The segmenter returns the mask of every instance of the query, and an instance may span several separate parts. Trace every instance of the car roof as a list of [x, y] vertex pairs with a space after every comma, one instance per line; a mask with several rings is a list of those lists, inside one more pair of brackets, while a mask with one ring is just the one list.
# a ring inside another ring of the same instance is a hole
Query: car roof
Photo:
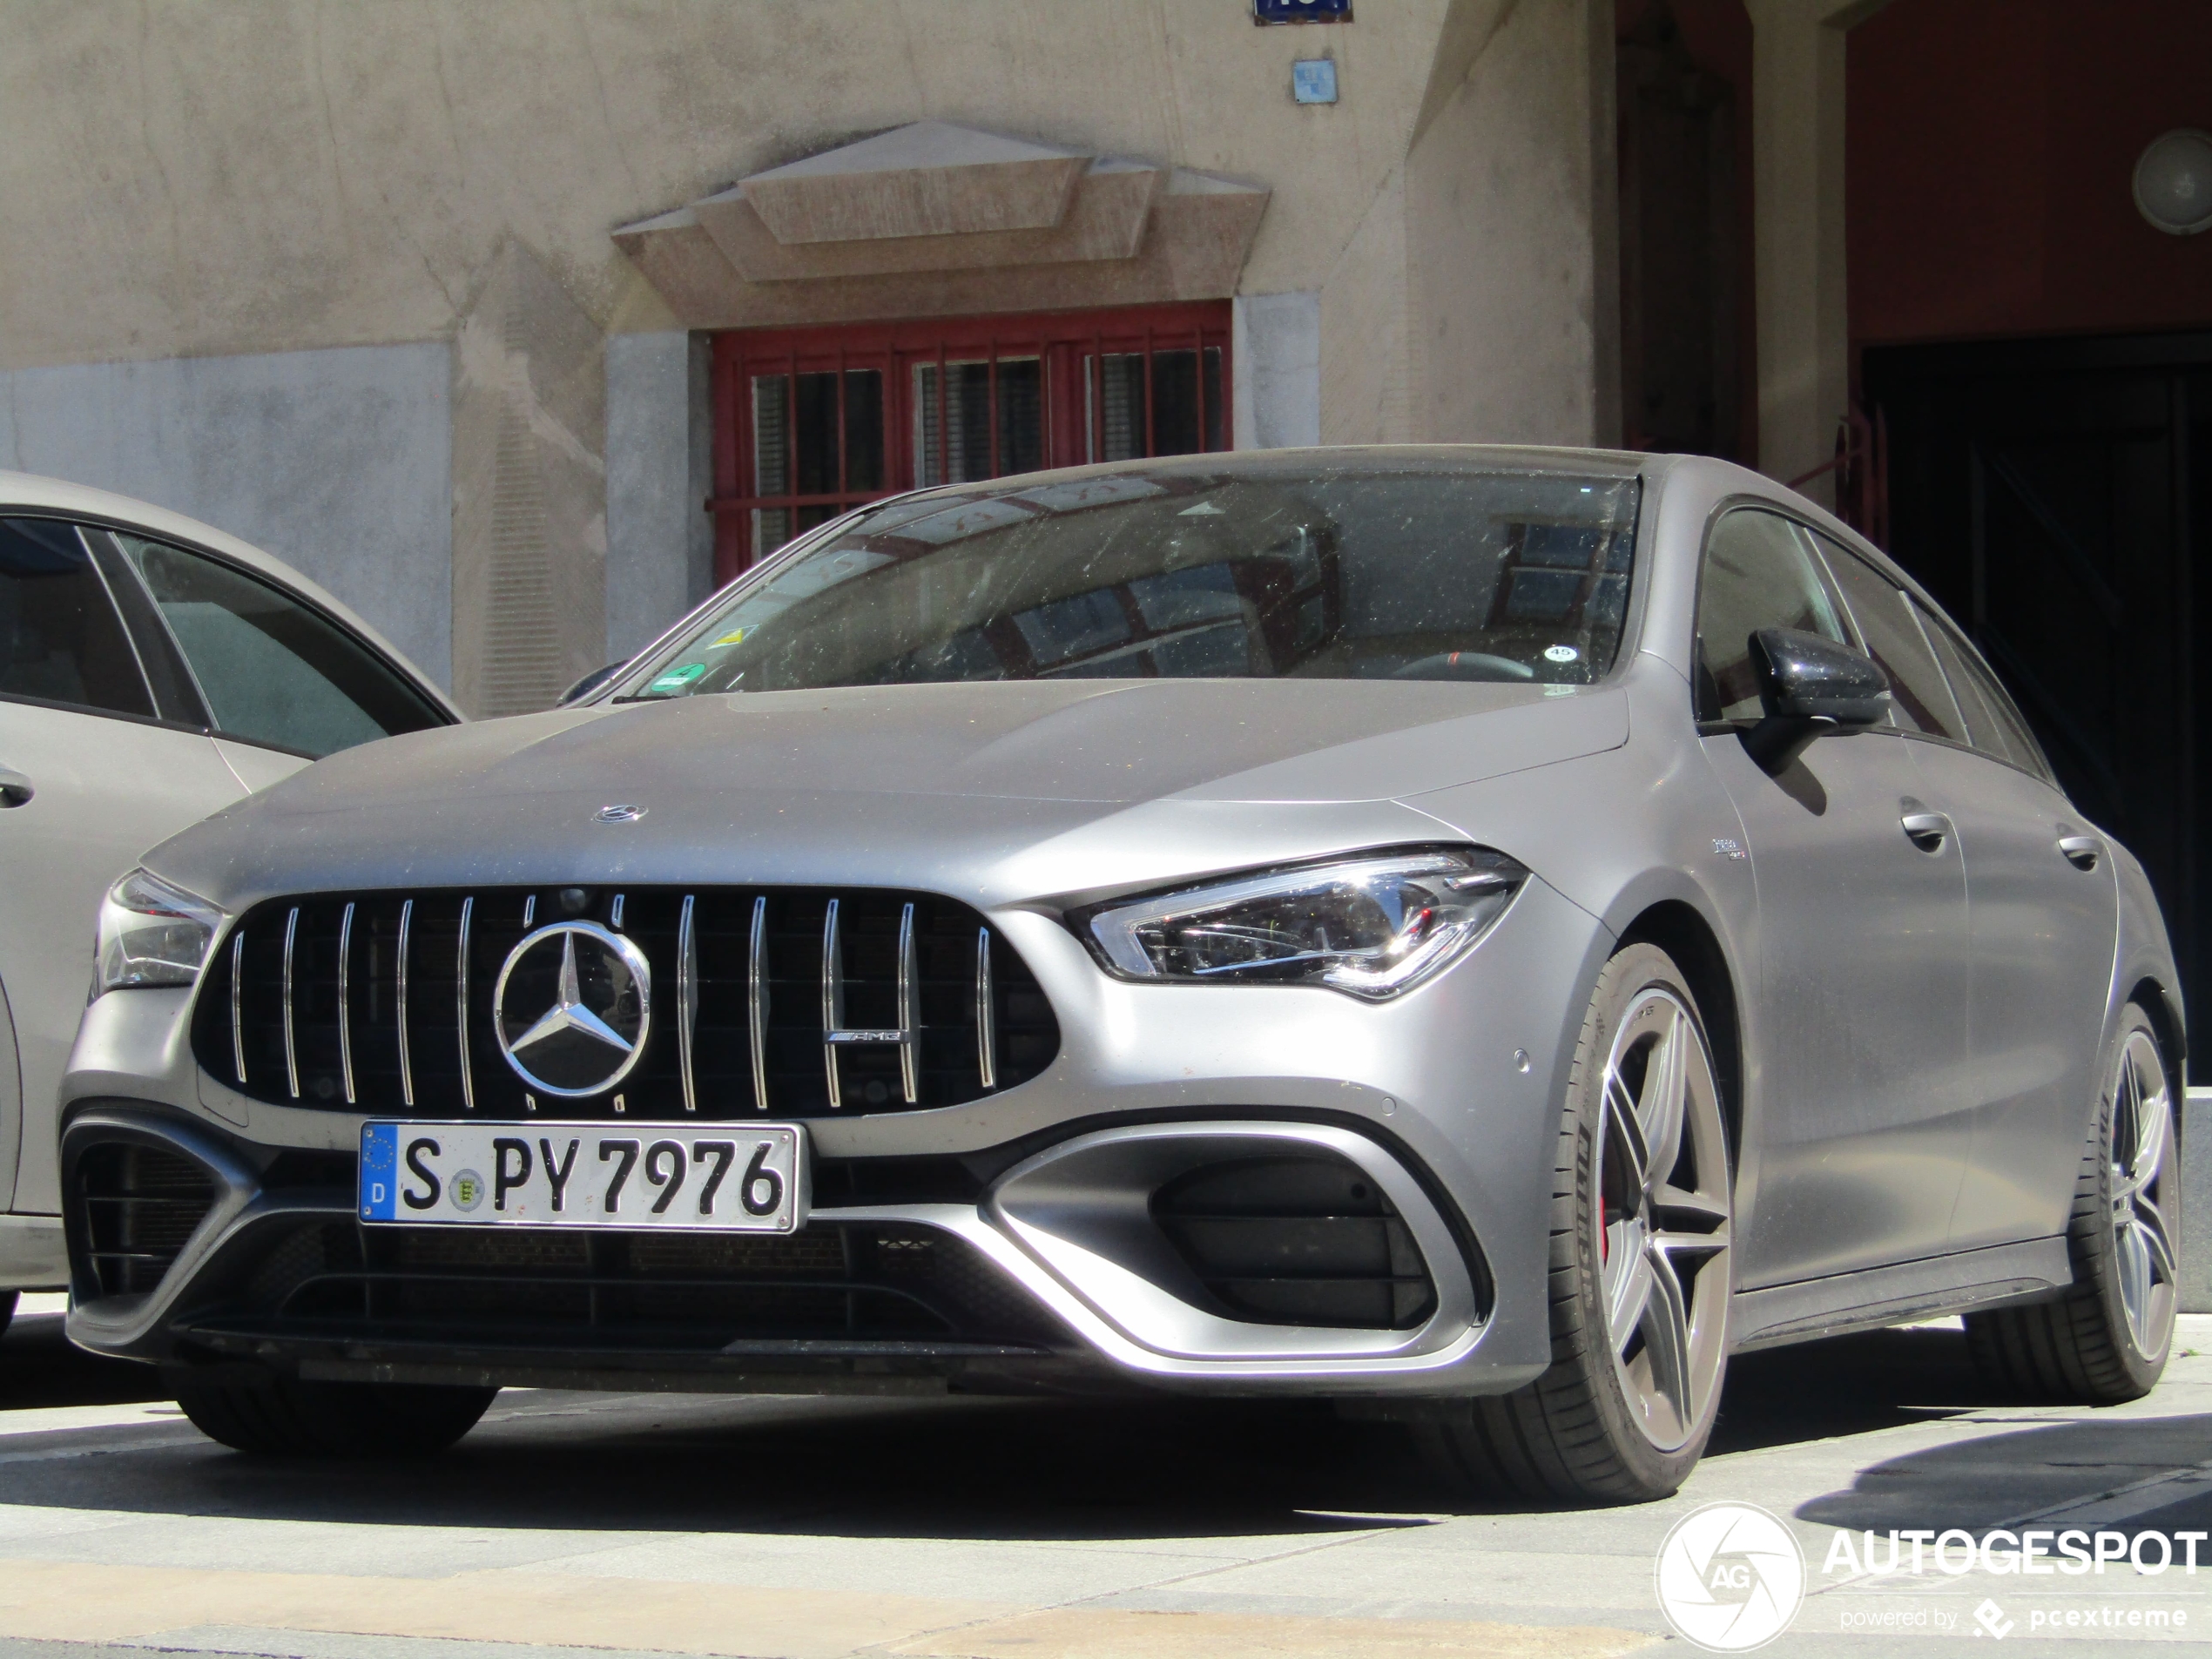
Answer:
[[1440, 443], [1318, 446], [1210, 451], [1085, 464], [930, 487], [910, 493], [909, 498], [989, 493], [1015, 494], [1040, 484], [1133, 473], [1160, 476], [1376, 470], [1403, 467], [1460, 469], [1501, 468], [1553, 471], [1566, 469], [1609, 476], [1632, 476], [1676, 458], [1638, 452], [1558, 446]]
[[370, 643], [390, 664], [405, 672], [421, 691], [457, 721], [466, 718], [428, 675], [356, 612], [296, 569], [241, 539], [187, 516], [129, 496], [49, 477], [0, 469], [0, 513], [64, 516], [114, 528], [135, 528], [207, 551], [263, 577], [305, 599]]

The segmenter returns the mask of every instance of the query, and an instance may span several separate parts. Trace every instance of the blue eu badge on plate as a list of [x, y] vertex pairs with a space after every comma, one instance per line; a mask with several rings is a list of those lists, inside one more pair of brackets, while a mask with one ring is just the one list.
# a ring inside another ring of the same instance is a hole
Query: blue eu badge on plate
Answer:
[[388, 1123], [368, 1123], [363, 1126], [361, 1148], [360, 1192], [361, 1213], [366, 1220], [390, 1220], [395, 1218], [398, 1177], [398, 1126]]

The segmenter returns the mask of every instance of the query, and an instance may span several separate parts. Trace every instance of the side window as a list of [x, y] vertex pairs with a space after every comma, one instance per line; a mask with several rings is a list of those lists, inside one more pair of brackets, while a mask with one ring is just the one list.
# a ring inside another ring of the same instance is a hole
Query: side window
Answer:
[[444, 723], [443, 717], [349, 633], [268, 583], [205, 556], [118, 532], [116, 539], [149, 590], [196, 681], [219, 733], [319, 757], [374, 738]]
[[1822, 544], [1869, 653], [1890, 678], [1894, 697], [1892, 718], [1900, 728], [1963, 743], [1967, 740], [1966, 724], [1917, 617], [1912, 601], [1891, 579], [1847, 550], [1823, 537]]
[[1750, 508], [1726, 512], [1714, 527], [1706, 547], [1698, 600], [1696, 650], [1696, 717], [1701, 720], [1757, 719], [1763, 712], [1749, 640], [1757, 631], [1776, 627], [1797, 629], [1840, 643], [1851, 643], [1817, 562], [1791, 520]]
[[2049, 768], [2025, 721], [1993, 673], [1943, 618], [1916, 604], [1916, 610], [1956, 696], [1967, 728], [1968, 740], [1975, 749], [2050, 780]]
[[104, 583], [76, 527], [58, 521], [27, 518], [0, 521], [0, 692], [104, 711], [151, 717], [155, 712], [146, 684]]

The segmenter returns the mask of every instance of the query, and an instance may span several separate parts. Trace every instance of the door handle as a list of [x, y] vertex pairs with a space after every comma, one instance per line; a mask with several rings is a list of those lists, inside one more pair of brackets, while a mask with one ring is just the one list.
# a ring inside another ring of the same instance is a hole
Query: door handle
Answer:
[[1939, 852], [1953, 828], [1952, 820], [1943, 813], [1917, 807], [1917, 802], [1914, 809], [1904, 811], [1900, 819], [1901, 826], [1907, 839], [1921, 851], [1932, 853]]
[[33, 798], [35, 791], [30, 781], [24, 773], [0, 765], [0, 807], [14, 807], [28, 802]]
[[2066, 835], [2060, 838], [2056, 844], [2060, 853], [2077, 869], [2087, 872], [2095, 870], [2102, 848], [2101, 842], [2098, 838], [2089, 835]]

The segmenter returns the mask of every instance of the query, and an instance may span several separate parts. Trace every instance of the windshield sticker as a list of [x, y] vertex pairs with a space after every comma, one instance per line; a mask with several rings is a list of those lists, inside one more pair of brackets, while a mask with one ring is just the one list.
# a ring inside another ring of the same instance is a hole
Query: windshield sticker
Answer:
[[664, 672], [654, 679], [647, 688], [649, 692], [671, 692], [679, 691], [706, 672], [706, 664], [695, 662], [683, 664]]
[[1193, 506], [1181, 510], [1177, 516], [1224, 516], [1226, 510], [1207, 501], [1202, 501]]
[[717, 647], [732, 646], [741, 643], [748, 631], [746, 628], [739, 627], [711, 641], [711, 646]]
[[1550, 662], [1563, 664], [1574, 662], [1579, 658], [1580, 653], [1576, 647], [1561, 644], [1547, 647], [1542, 655]]

